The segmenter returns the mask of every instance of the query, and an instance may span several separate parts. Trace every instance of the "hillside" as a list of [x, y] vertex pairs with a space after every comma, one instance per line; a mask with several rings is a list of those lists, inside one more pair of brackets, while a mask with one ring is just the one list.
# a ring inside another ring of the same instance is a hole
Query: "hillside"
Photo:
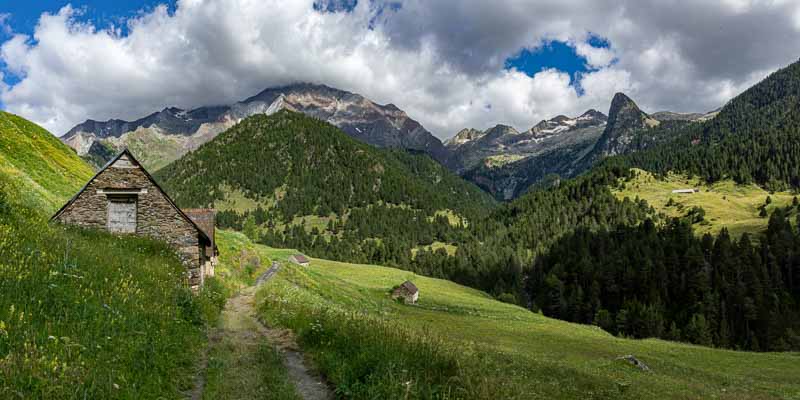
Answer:
[[[565, 181], [555, 179], [494, 212], [488, 220], [475, 223], [483, 227], [480, 242], [510, 243], [518, 249], [529, 249], [535, 257], [524, 264], [527, 304], [554, 317], [583, 322], [597, 321], [616, 333], [668, 337], [690, 334], [692, 342], [756, 350], [800, 349], [796, 326], [788, 323], [798, 311], [797, 255], [790, 249], [797, 248], [797, 210], [793, 195], [786, 189], [796, 190], [800, 155], [796, 88], [800, 86], [800, 62], [778, 71], [731, 101], [713, 119], [680, 126], [667, 121], [647, 130], [647, 135], [662, 137], [642, 151], [607, 158], [581, 176]], [[692, 195], [672, 195], [673, 189], [686, 189], [686, 185], [702, 190]], [[686, 298], [693, 288], [702, 288], [702, 295]], [[769, 302], [763, 291], [767, 286], [774, 297]], [[633, 167], [654, 173], [652, 179]], [[634, 120], [641, 121], [642, 113], [634, 112]], [[686, 264], [697, 266], [684, 272]], [[642, 137], [634, 129], [632, 138]]]
[[713, 119], [699, 124], [691, 124], [677, 133], [675, 139], [661, 145], [611, 161], [663, 175], [670, 171], [682, 172], [698, 176], [709, 183], [729, 178], [738, 183], [756, 183], [770, 190], [784, 190], [789, 187], [800, 188], [800, 95], [800, 61], [780, 69], [727, 103]]
[[0, 272], [0, 398], [72, 399], [95, 398], [178, 398], [189, 383], [197, 353], [204, 340], [203, 327], [214, 319], [219, 305], [213, 303], [212, 287], [195, 297], [184, 283], [183, 272], [185, 268], [172, 250], [160, 242], [134, 237], [121, 238], [107, 234], [47, 223], [51, 213], [77, 191], [94, 173], [77, 155], [45, 130], [19, 117], [0, 112]]
[[454, 240], [463, 225], [485, 214], [495, 204], [489, 195], [458, 177], [424, 154], [414, 154], [400, 150], [378, 149], [354, 139], [332, 125], [298, 113], [282, 111], [272, 115], [251, 117], [180, 160], [159, 171], [156, 176], [181, 207], [199, 207], [214, 206], [220, 210], [219, 223], [224, 226], [250, 230], [252, 237], [277, 246], [299, 247], [313, 254], [348, 260], [380, 260], [402, 265], [409, 262], [411, 249], [419, 245], [427, 245], [437, 240], [447, 242]]
[[15, 115], [0, 111], [0, 175], [9, 181], [13, 181], [29, 206], [39, 207], [46, 212], [53, 212], [79, 189], [94, 174], [91, 168], [68, 147], [62, 143], [49, 132], [35, 124]]
[[563, 143], [560, 147], [535, 155], [499, 164], [495, 163], [493, 159], [488, 159], [474, 168], [465, 172], [463, 177], [472, 182], [493, 195], [496, 199], [508, 201], [518, 198], [531, 188], [556, 180], [567, 179], [583, 171], [584, 166], [580, 163], [594, 147], [600, 133], [599, 131], [594, 135], [584, 138], [573, 143]]
[[[754, 184], [737, 184], [729, 179], [719, 181], [709, 184], [696, 177], [690, 178], [682, 174], [670, 173], [661, 178], [642, 170], [636, 169], [632, 178], [620, 180], [619, 184], [612, 187], [613, 194], [621, 200], [626, 197], [632, 199], [638, 198], [644, 200], [658, 212], [667, 217], [685, 217], [696, 207], [704, 209], [704, 217], [695, 223], [693, 228], [696, 234], [701, 235], [707, 233], [718, 234], [722, 228], [727, 228], [731, 235], [737, 237], [746, 232], [753, 234], [762, 232], [767, 228], [768, 218], [760, 214], [763, 207], [769, 215], [777, 208], [792, 206], [796, 194], [788, 191], [778, 192], [769, 192]], [[689, 194], [671, 193], [683, 189], [698, 189], [698, 192]]]
[[[295, 332], [301, 345], [343, 396], [350, 398], [429, 398], [445, 392], [448, 398], [581, 398], [585, 397], [642, 399], [647, 398], [786, 398], [800, 393], [795, 377], [799, 372], [795, 354], [764, 354], [719, 350], [653, 339], [643, 340], [618, 339], [595, 327], [568, 323], [544, 317], [519, 307], [493, 300], [487, 294], [446, 281], [424, 277], [405, 271], [372, 265], [360, 265], [313, 259], [308, 269], [284, 262], [293, 251], [259, 247], [261, 253], [284, 264], [280, 272], [259, 291], [261, 313], [270, 324], [290, 328]], [[388, 291], [408, 278], [420, 288], [420, 302], [413, 306], [391, 301]], [[650, 367], [652, 372], [643, 372], [617, 357], [632, 354]], [[242, 234], [223, 232], [219, 243], [242, 243]]]
[[282, 111], [271, 116], [253, 116], [219, 136], [211, 142], [158, 172], [157, 176], [179, 204], [187, 206], [204, 206], [226, 201], [237, 191], [265, 208], [275, 208], [284, 220], [303, 215], [326, 215], [381, 202], [431, 211], [448, 208], [467, 214], [492, 204], [491, 199], [476, 188], [422, 157], [377, 149], [351, 138], [332, 125], [297, 113]]

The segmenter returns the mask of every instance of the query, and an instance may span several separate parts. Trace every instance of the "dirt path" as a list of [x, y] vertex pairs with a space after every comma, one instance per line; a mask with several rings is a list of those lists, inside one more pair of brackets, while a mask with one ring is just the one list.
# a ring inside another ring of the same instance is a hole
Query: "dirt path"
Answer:
[[[213, 330], [209, 336], [209, 349], [203, 356], [200, 363], [204, 373], [199, 374], [190, 398], [196, 400], [213, 397], [221, 393], [204, 393], [207, 387], [230, 395], [232, 391], [236, 398], [274, 398], [295, 397], [290, 393], [285, 396], [277, 395], [272, 388], [247, 387], [261, 384], [265, 378], [253, 369], [264, 368], [285, 368], [288, 379], [295, 388], [282, 388], [289, 392], [296, 392], [303, 400], [327, 400], [335, 397], [323, 379], [310, 369], [295, 341], [292, 332], [288, 330], [267, 328], [257, 318], [254, 306], [254, 297], [257, 285], [244, 289], [228, 300], [222, 314], [220, 327]], [[264, 344], [270, 346], [276, 350], [269, 349], [276, 355], [275, 365], [264, 365], [264, 356], [255, 355]], [[217, 363], [224, 365], [214, 372], [215, 377], [207, 377], [209, 361], [209, 355], [219, 354], [223, 360]], [[256, 280], [259, 287], [276, 273], [279, 267], [275, 265]], [[279, 377], [282, 373], [273, 373], [271, 377]], [[215, 382], [206, 382], [207, 378]]]

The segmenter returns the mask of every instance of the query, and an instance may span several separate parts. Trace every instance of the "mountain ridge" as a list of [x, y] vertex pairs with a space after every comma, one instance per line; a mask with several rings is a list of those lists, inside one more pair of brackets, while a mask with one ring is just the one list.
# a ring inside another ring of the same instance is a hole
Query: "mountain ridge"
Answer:
[[527, 130], [520, 132], [508, 125], [499, 124], [484, 131], [468, 128], [461, 131], [454, 137], [445, 142], [445, 146], [452, 152], [452, 158], [460, 161], [455, 170], [462, 174], [488, 160], [503, 163], [503, 160], [524, 158], [534, 156], [570, 144], [599, 136], [606, 123], [607, 116], [593, 109], [589, 109], [578, 117], [571, 118], [563, 115], [559, 115], [548, 120], [543, 120], [537, 123]]
[[157, 149], [163, 152], [157, 159], [150, 160], [146, 158], [141, 161], [152, 170], [156, 170], [194, 149], [251, 115], [260, 114], [271, 114], [281, 109], [300, 112], [334, 124], [351, 136], [377, 147], [387, 147], [423, 151], [441, 163], [448, 163], [448, 153], [441, 142], [421, 125], [393, 104], [380, 105], [358, 94], [320, 84], [296, 83], [266, 89], [242, 101], [228, 105], [218, 105], [185, 110], [175, 107], [169, 107], [132, 121], [113, 119], [105, 121], [86, 120], [70, 130], [60, 139], [88, 159], [103, 159], [99, 154], [90, 154], [93, 143], [100, 142], [116, 150], [129, 146], [141, 155]]
[[[605, 158], [643, 150], [669, 139], [680, 132], [684, 127], [713, 119], [718, 112], [687, 114], [659, 112], [658, 119], [642, 111], [632, 99], [623, 93], [616, 93], [610, 105], [608, 117], [595, 110], [589, 110], [575, 119], [559, 116], [539, 123], [531, 130], [538, 129], [546, 136], [543, 143], [553, 139], [555, 144], [538, 152], [515, 158], [506, 158], [505, 162], [494, 162], [491, 156], [482, 159], [472, 167], [460, 172], [464, 177], [490, 193], [498, 200], [510, 200], [519, 196], [531, 187], [548, 180], [552, 183], [562, 179], [574, 177]], [[581, 117], [590, 121], [579, 125]], [[569, 126], [574, 128], [564, 129], [565, 123]]]

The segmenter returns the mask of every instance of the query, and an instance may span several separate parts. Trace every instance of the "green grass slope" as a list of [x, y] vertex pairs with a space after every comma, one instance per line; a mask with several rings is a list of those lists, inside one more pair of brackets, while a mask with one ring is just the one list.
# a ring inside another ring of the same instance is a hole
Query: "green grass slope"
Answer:
[[97, 398], [177, 398], [190, 385], [195, 359], [204, 341], [204, 324], [213, 318], [221, 304], [210, 301], [218, 295], [205, 290], [195, 297], [185, 283], [184, 267], [172, 250], [162, 243], [135, 237], [117, 237], [101, 232], [89, 231], [47, 223], [48, 215], [19, 204], [0, 185], [0, 333], [0, 398], [72, 399]]
[[178, 399], [191, 384], [197, 355], [204, 343], [204, 326], [215, 319], [221, 304], [221, 294], [212, 286], [195, 297], [186, 285], [185, 268], [172, 250], [163, 243], [136, 237], [119, 237], [104, 233], [47, 223], [51, 212], [65, 201], [91, 177], [93, 171], [69, 149], [46, 131], [23, 119], [6, 113], [0, 113], [0, 399], [72, 399], [141, 398]]
[[[763, 206], [770, 215], [775, 208], [791, 206], [796, 194], [788, 191], [770, 193], [755, 184], [738, 184], [728, 179], [709, 184], [696, 177], [690, 178], [683, 174], [670, 173], [660, 179], [647, 171], [635, 169], [633, 178], [620, 180], [619, 186], [611, 189], [618, 199], [643, 199], [658, 212], [670, 217], [684, 217], [693, 207], [701, 207], [706, 213], [703, 221], [695, 224], [693, 228], [698, 235], [707, 233], [718, 234], [723, 227], [727, 228], [731, 234], [738, 237], [743, 233], [760, 233], [766, 229], [769, 218], [759, 215]], [[672, 190], [697, 188], [701, 192], [690, 194], [676, 194]], [[766, 204], [766, 197], [770, 197], [770, 203]]]
[[20, 117], [0, 110], [0, 174], [20, 184], [24, 189], [22, 194], [30, 204], [47, 212], [55, 211], [60, 205], [74, 194], [93, 174], [93, 169], [79, 157], [73, 151], [44, 129], [35, 124]]
[[[447, 281], [423, 277], [406, 271], [370, 265], [360, 265], [313, 259], [308, 269], [284, 262], [293, 251], [256, 246], [261, 254], [283, 262], [282, 270], [259, 291], [262, 316], [272, 324], [291, 328], [298, 336], [300, 343], [335, 386], [340, 396], [347, 398], [444, 398], [526, 399], [537, 398], [628, 398], [632, 399], [707, 398], [740, 399], [797, 398], [800, 394], [798, 354], [751, 353], [720, 350], [658, 340], [635, 340], [616, 338], [595, 327], [573, 324], [543, 317], [516, 306], [496, 301], [484, 293]], [[409, 278], [421, 289], [418, 305], [406, 305], [390, 300], [388, 291]], [[650, 366], [652, 372], [643, 372], [616, 357], [632, 354]], [[248, 243], [240, 233], [223, 232], [219, 240], [222, 245]]]

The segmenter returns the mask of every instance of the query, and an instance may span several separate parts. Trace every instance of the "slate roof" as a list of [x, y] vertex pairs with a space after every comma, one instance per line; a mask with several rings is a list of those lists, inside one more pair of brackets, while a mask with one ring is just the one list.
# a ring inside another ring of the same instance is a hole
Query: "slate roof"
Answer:
[[418, 292], [418, 288], [410, 281], [406, 281], [400, 286], [407, 290], [412, 295]]
[[182, 209], [183, 213], [187, 215], [211, 240], [213, 247], [215, 240], [215, 226], [216, 212], [214, 209], [194, 208]]
[[294, 259], [299, 263], [309, 263], [310, 261], [307, 257], [301, 254], [297, 254], [293, 255]]

